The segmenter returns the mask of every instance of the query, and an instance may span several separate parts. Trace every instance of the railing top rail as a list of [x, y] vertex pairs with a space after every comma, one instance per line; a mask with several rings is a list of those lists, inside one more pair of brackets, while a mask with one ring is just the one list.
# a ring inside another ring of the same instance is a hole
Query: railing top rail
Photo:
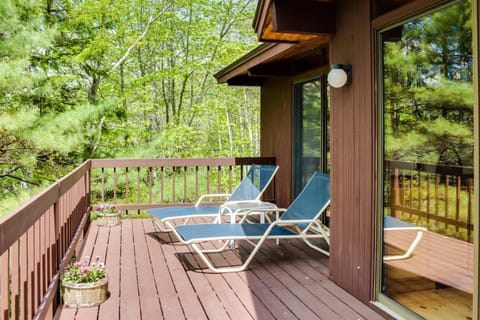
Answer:
[[54, 183], [19, 208], [0, 218], [0, 255], [4, 253], [14, 242], [32, 226], [47, 209], [51, 206], [83, 176], [90, 168], [90, 160], [88, 160], [64, 177]]
[[438, 174], [454, 176], [473, 177], [473, 167], [454, 166], [437, 164], [431, 164], [412, 162], [392, 160], [386, 160], [385, 162], [387, 167], [391, 169], [402, 169], [418, 171], [430, 173], [434, 173]]
[[251, 164], [253, 159], [256, 164], [275, 164], [275, 157], [263, 157], [259, 158], [253, 157], [231, 157], [227, 158], [182, 158], [160, 159], [153, 158], [151, 159], [91, 159], [91, 168], [114, 168], [137, 167], [151, 167], [174, 166], [215, 166], [244, 165]]

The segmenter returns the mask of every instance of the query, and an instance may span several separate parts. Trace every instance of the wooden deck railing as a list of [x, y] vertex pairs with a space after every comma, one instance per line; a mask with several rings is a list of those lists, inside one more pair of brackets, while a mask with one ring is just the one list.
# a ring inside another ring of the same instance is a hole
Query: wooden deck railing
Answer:
[[390, 178], [389, 185], [390, 207], [392, 215], [398, 217], [407, 215], [411, 219], [430, 228], [434, 231], [450, 235], [465, 241], [473, 242], [473, 167], [466, 167], [428, 164], [397, 161], [386, 161], [386, 165]]
[[[102, 203], [114, 203], [121, 209], [129, 213], [155, 207], [191, 205], [198, 199], [199, 195], [209, 193], [231, 193], [241, 180], [249, 165], [254, 164], [275, 164], [275, 158], [208, 158], [186, 159], [151, 159], [123, 160], [119, 159], [101, 160], [92, 160], [92, 203], [94, 207]], [[264, 195], [265, 200], [274, 200], [273, 188], [270, 188]], [[211, 199], [217, 204], [220, 199]]]
[[[21, 207], [0, 220], [0, 319], [53, 319], [60, 301], [59, 289], [60, 271], [68, 264], [78, 249], [90, 223], [90, 212], [93, 205], [108, 202], [117, 203], [121, 209], [130, 211], [168, 205], [184, 205], [193, 201], [199, 193], [212, 192], [228, 192], [237, 185], [246, 170], [246, 166], [253, 164], [275, 164], [275, 158], [215, 158], [211, 159], [143, 159], [121, 160], [89, 160]], [[268, 200], [273, 200], [274, 192], [267, 193]], [[95, 201], [90, 198], [93, 193]]]
[[87, 161], [68, 175], [52, 185], [25, 205], [0, 220], [0, 319], [52, 319], [59, 299], [58, 290], [59, 272], [70, 260], [88, 225], [89, 199], [90, 187], [89, 180], [90, 161]]

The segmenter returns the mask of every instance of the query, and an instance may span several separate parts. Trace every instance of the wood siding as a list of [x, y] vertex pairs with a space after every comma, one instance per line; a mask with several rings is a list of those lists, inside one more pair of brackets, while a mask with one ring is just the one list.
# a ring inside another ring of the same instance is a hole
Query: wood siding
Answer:
[[292, 128], [293, 124], [292, 115], [292, 82], [290, 78], [266, 79], [261, 91], [261, 156], [275, 156], [279, 170], [276, 175], [275, 186], [275, 196], [278, 207], [288, 207], [292, 199], [292, 147], [293, 135]]
[[332, 184], [330, 270], [330, 276], [335, 282], [367, 304], [372, 298], [373, 292], [374, 266], [373, 262], [375, 229], [374, 222], [375, 205], [374, 201], [375, 187], [375, 114], [372, 85], [373, 69], [373, 46], [370, 25], [371, 3], [367, 1], [344, 0], [337, 2], [337, 32], [330, 45], [330, 63], [352, 64], [352, 83], [344, 88], [331, 89], [331, 172]]

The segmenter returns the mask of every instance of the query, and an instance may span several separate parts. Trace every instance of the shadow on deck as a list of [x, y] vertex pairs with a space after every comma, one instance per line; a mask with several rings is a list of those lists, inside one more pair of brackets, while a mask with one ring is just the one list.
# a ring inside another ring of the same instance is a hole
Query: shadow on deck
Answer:
[[[120, 226], [110, 228], [98, 227], [94, 221], [91, 225], [82, 255], [106, 257], [106, 265], [110, 280], [109, 284], [110, 298], [100, 306], [80, 309], [60, 309], [58, 319], [129, 319], [316, 319], [384, 319], [328, 279], [328, 258], [311, 249], [300, 240], [284, 241], [278, 246], [272, 241], [267, 243], [257, 255], [247, 271], [237, 273], [215, 274], [206, 269], [199, 269], [199, 258], [186, 246], [172, 241], [169, 234], [156, 233], [152, 221], [148, 219], [123, 219]], [[241, 243], [237, 252], [230, 251], [213, 257], [216, 265], [230, 265], [238, 263], [244, 254], [247, 245]]]

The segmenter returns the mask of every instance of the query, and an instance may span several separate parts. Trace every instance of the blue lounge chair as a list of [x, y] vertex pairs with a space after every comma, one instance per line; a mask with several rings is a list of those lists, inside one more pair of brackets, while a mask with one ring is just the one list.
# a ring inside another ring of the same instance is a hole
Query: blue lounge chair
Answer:
[[423, 236], [423, 232], [426, 232], [427, 230], [425, 227], [417, 226], [409, 223], [390, 216], [384, 216], [384, 224], [383, 226], [385, 231], [403, 231], [412, 230], [417, 232], [416, 236], [412, 241], [407, 249], [403, 254], [395, 255], [385, 255], [383, 258], [384, 261], [403, 260], [411, 257], [415, 249]]
[[[329, 229], [320, 221], [330, 203], [330, 177], [326, 174], [315, 173], [311, 178], [303, 190], [289, 207], [288, 209], [277, 209], [273, 211], [284, 211], [280, 218], [270, 223], [244, 223], [248, 217], [247, 213], [238, 224], [208, 224], [186, 225], [177, 226], [174, 231], [182, 242], [191, 246], [199, 255], [210, 269], [215, 272], [238, 272], [246, 269], [266, 239], [288, 239], [299, 238], [303, 240], [312, 248], [328, 256], [328, 251], [310, 242], [310, 238], [324, 238], [329, 246]], [[230, 242], [237, 240], [246, 240], [255, 247], [241, 266], [217, 268], [213, 266], [206, 254], [213, 252], [221, 252], [225, 250]], [[204, 250], [199, 246], [202, 242], [221, 240], [225, 242], [221, 248], [212, 250]]]
[[[171, 220], [183, 219], [185, 225], [191, 218], [198, 217], [211, 217], [215, 218], [215, 222], [220, 222], [221, 214], [229, 214], [231, 218], [232, 222], [234, 222], [236, 215], [240, 214], [252, 208], [275, 208], [277, 207], [273, 204], [259, 200], [272, 180], [278, 169], [278, 166], [268, 165], [257, 165], [253, 164], [237, 188], [232, 194], [222, 193], [224, 194], [205, 194], [200, 197], [193, 207], [171, 207], [148, 209], [145, 211], [153, 217], [158, 228], [164, 232], [172, 231], [174, 227]], [[217, 206], [201, 206], [202, 202], [206, 199], [223, 197], [224, 198], [229, 197], [223, 205]], [[160, 221], [166, 228], [159, 223]]]

